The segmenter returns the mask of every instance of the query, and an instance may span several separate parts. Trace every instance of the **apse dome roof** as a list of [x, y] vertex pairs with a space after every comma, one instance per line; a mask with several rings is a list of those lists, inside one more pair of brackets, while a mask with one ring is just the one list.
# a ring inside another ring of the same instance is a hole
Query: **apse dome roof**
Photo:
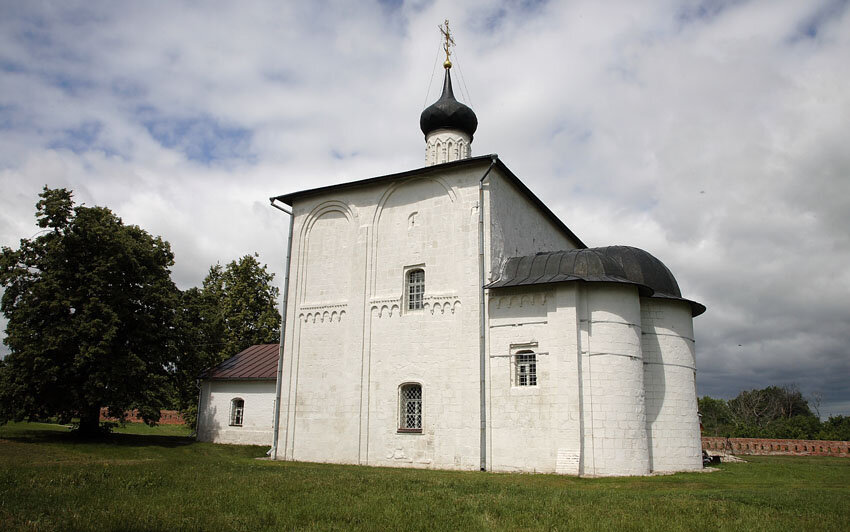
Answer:
[[622, 267], [615, 261], [597, 249], [589, 248], [550, 252], [542, 252], [532, 255], [510, 258], [504, 261], [498, 279], [488, 285], [487, 288], [494, 288], [574, 281], [608, 282], [638, 285], [642, 295], [651, 295], [652, 291], [649, 287], [643, 286], [628, 279]]
[[597, 248], [601, 253], [615, 261], [621, 266], [627, 279], [651, 287], [655, 293], [681, 298], [681, 292], [677, 282], [671, 271], [658, 259], [649, 253], [641, 249], [629, 246], [616, 245]]
[[644, 250], [628, 246], [609, 246], [605, 247], [538, 253], [534, 255], [508, 258], [504, 261], [498, 278], [485, 287], [494, 288], [575, 281], [624, 283], [637, 286], [641, 296], [686, 301], [691, 307], [692, 315], [696, 316], [705, 312], [706, 308], [697, 302], [683, 298], [676, 280], [671, 271], [658, 259]]
[[425, 136], [438, 129], [454, 129], [459, 130], [469, 135], [471, 141], [479, 123], [472, 109], [456, 100], [453, 94], [450, 74], [450, 70], [446, 67], [442, 95], [437, 101], [422, 112], [420, 118], [420, 127]]

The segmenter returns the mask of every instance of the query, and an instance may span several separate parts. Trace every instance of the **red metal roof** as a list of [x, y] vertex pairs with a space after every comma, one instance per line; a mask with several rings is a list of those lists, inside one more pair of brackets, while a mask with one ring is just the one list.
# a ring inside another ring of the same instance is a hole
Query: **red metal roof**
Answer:
[[276, 376], [279, 350], [279, 344], [262, 344], [251, 346], [213, 368], [201, 374], [201, 379], [222, 380], [274, 380]]

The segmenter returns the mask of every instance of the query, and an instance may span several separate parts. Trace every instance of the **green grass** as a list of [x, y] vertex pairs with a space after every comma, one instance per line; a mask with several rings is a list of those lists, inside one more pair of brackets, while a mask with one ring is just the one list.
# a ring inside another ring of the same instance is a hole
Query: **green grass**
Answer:
[[128, 423], [123, 426], [118, 426], [113, 429], [113, 433], [122, 434], [151, 435], [189, 437], [192, 433], [191, 429], [184, 425], [160, 425], [151, 427], [143, 423]]
[[23, 423], [0, 426], [0, 530], [288, 530], [292, 529], [443, 530], [532, 529], [567, 530], [850, 530], [850, 459], [817, 457], [752, 457], [747, 464], [722, 464], [720, 472], [647, 477], [588, 479], [551, 475], [502, 474], [379, 468], [255, 460], [264, 454], [266, 447], [214, 445], [194, 442], [178, 427], [149, 428], [130, 424], [102, 442], [80, 441], [61, 426]]

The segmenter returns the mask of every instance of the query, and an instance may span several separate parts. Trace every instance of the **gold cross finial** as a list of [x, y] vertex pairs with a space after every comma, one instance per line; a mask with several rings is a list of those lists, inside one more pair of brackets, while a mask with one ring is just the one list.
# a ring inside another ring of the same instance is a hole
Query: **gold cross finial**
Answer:
[[450, 47], [455, 45], [455, 43], [452, 36], [451, 36], [448, 19], [444, 20], [444, 24], [439, 26], [441, 32], [445, 39], [445, 43], [443, 45], [444, 50], [446, 54], [446, 59], [444, 63], [444, 68], [449, 69], [451, 68], [452, 64], [450, 60], [451, 50], [450, 52]]

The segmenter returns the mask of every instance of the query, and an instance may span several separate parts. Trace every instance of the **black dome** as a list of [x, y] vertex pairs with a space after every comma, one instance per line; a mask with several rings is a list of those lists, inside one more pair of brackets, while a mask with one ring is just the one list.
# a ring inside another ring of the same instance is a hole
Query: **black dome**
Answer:
[[641, 295], [647, 296], [652, 294], [652, 290], [640, 283], [636, 283], [628, 279], [621, 265], [596, 248], [585, 248], [551, 252], [540, 252], [534, 255], [515, 257], [505, 260], [498, 279], [486, 286], [490, 288], [576, 281], [624, 283], [637, 286]]
[[478, 124], [477, 118], [472, 109], [456, 100], [453, 94], [449, 69], [447, 67], [445, 75], [443, 90], [440, 99], [422, 112], [420, 119], [420, 127], [425, 136], [438, 129], [454, 129], [459, 130], [469, 135], [471, 141]]
[[683, 298], [679, 286], [672, 272], [658, 259], [649, 253], [641, 249], [629, 246], [608, 246], [595, 249], [617, 262], [622, 268], [627, 279], [635, 283], [650, 287], [655, 293], [651, 296], [656, 298], [677, 299], [688, 302], [691, 306], [693, 317], [705, 312], [706, 308], [700, 303]]
[[485, 287], [492, 288], [578, 281], [592, 282], [624, 283], [636, 286], [641, 296], [684, 301], [690, 305], [693, 317], [706, 312], [706, 307], [699, 303], [682, 297], [677, 281], [670, 270], [659, 260], [644, 250], [628, 246], [609, 246], [607, 247], [576, 249], [550, 252], [540, 252], [535, 254], [508, 258], [503, 261], [498, 278]]
[[658, 259], [649, 253], [641, 249], [629, 246], [609, 246], [596, 249], [618, 263], [622, 268], [627, 279], [650, 287], [657, 293], [681, 298], [681, 292], [677, 282], [671, 271]]

